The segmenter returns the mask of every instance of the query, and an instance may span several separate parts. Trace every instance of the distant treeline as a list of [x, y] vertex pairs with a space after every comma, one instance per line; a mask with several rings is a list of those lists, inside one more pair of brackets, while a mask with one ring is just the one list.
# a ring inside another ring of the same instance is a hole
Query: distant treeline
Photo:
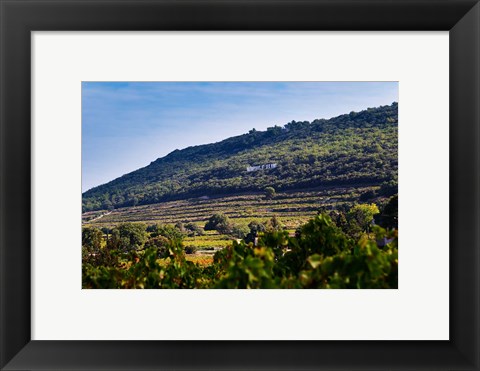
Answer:
[[[83, 211], [106, 209], [155, 203], [175, 199], [255, 191], [261, 191], [270, 186], [278, 190], [299, 189], [319, 186], [396, 183], [398, 170], [398, 103], [389, 105], [343, 115], [334, 118], [299, 122], [293, 121], [283, 126], [273, 126], [264, 131], [251, 130], [246, 134], [229, 138], [217, 143], [190, 147], [182, 150], [176, 150], [145, 167], [83, 193]], [[247, 172], [247, 166], [275, 163], [276, 168]]]

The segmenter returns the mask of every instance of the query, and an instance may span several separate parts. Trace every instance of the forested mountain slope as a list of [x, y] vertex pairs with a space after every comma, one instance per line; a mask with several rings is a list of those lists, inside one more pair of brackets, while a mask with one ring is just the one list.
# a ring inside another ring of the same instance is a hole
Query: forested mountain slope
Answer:
[[[144, 167], [83, 193], [83, 211], [106, 209], [185, 198], [260, 191], [269, 186], [279, 190], [297, 189], [334, 185], [377, 184], [397, 179], [398, 165], [398, 103], [390, 105], [342, 115], [328, 120], [323, 119], [310, 122], [291, 122], [282, 127], [275, 126], [263, 131], [252, 129], [249, 133], [229, 138], [217, 143], [195, 146], [180, 150], [176, 150]], [[247, 172], [247, 167], [275, 164], [275, 167]]]

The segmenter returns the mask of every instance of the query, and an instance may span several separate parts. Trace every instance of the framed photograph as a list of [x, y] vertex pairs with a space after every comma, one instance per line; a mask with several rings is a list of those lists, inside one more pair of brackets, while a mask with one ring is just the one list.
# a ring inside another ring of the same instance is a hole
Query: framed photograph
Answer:
[[1, 0], [1, 224], [1, 341], [0, 364], [1, 370], [82, 369], [479, 369], [479, 140], [479, 79], [480, 5], [475, 1], [344, 1], [340, 2], [248, 1], [17, 1]]
[[[224, 82], [116, 82], [82, 81], [82, 289], [91, 289], [398, 289], [398, 81]], [[288, 117], [314, 117], [322, 112], [320, 119], [289, 121]], [[269, 126], [271, 121], [285, 124]], [[130, 168], [149, 164], [129, 172]]]

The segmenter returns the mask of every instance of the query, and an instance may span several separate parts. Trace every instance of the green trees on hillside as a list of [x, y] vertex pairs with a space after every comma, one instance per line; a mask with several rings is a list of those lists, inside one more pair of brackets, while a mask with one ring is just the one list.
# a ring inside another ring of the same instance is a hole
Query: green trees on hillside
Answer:
[[[398, 164], [397, 152], [398, 144], [398, 107], [396, 103], [391, 105], [336, 117], [329, 120], [316, 120], [312, 122], [291, 122], [283, 127], [275, 126], [265, 131], [254, 131], [216, 143], [191, 147], [175, 151], [143, 168], [83, 193], [83, 211], [106, 209], [147, 204], [176, 199], [209, 196], [215, 194], [232, 194], [240, 192], [267, 192], [265, 188], [270, 186], [276, 191], [335, 185], [385, 184], [380, 191], [384, 197], [395, 195]], [[246, 172], [247, 166], [268, 164], [275, 163], [275, 168]]]
[[162, 224], [155, 224], [147, 227], [147, 232], [150, 232], [152, 237], [162, 236], [167, 238], [171, 240], [182, 240], [185, 235], [185, 234], [178, 226], [174, 226]]
[[147, 240], [146, 225], [141, 223], [125, 223], [120, 225], [117, 227], [112, 229], [111, 235], [107, 243], [107, 247], [110, 249], [123, 251], [138, 250], [142, 248]]
[[216, 230], [219, 234], [228, 235], [237, 238], [245, 238], [249, 232], [249, 228], [243, 225], [238, 225], [233, 222], [226, 216], [222, 214], [213, 214], [209, 219], [205, 225], [204, 230], [207, 231], [211, 231]]
[[208, 221], [205, 225], [204, 230], [207, 231], [211, 230], [215, 230], [222, 234], [228, 234], [232, 231], [232, 226], [230, 221], [228, 217], [222, 214], [215, 214], [210, 217]]

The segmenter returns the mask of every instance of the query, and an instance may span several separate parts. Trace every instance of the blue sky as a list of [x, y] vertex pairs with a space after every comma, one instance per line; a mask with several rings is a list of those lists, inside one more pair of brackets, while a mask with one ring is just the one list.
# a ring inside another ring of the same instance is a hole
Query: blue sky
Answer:
[[82, 192], [142, 167], [174, 150], [194, 145], [217, 142], [228, 137], [245, 133], [252, 129], [262, 130], [275, 125], [281, 126], [293, 120], [300, 121], [334, 117], [341, 114], [392, 103], [398, 100], [398, 82], [82, 82]]

